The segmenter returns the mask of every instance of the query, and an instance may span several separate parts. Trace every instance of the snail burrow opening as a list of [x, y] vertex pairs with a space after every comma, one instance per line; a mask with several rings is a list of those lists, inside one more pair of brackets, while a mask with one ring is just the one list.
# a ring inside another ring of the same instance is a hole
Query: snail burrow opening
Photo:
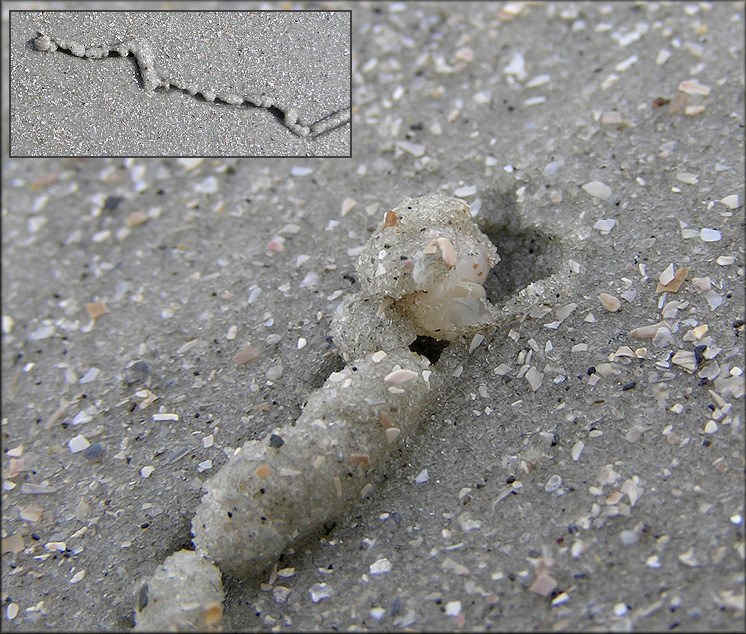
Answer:
[[443, 352], [451, 342], [445, 340], [441, 340], [425, 335], [420, 335], [409, 345], [409, 349], [415, 353], [425, 357], [433, 364], [439, 360]]
[[490, 272], [484, 286], [487, 297], [493, 304], [500, 306], [512, 296], [533, 282], [550, 277], [558, 271], [562, 256], [563, 245], [558, 237], [544, 231], [536, 226], [528, 226], [512, 206], [496, 206], [496, 210], [486, 209], [484, 214], [485, 220], [480, 223], [480, 228], [498, 250], [501, 260]]

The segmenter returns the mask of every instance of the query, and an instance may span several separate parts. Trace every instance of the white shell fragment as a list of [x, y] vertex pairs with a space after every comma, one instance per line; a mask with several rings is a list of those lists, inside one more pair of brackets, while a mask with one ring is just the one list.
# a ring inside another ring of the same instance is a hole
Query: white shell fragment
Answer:
[[659, 330], [664, 329], [670, 331], [670, 325], [666, 322], [660, 322], [652, 325], [635, 328], [629, 332], [630, 336], [636, 339], [652, 339], [655, 337]]
[[369, 611], [369, 615], [376, 621], [379, 621], [385, 616], [386, 610], [380, 607], [375, 607], [377, 608], [373, 608]]
[[372, 575], [376, 575], [385, 574], [391, 571], [392, 567], [390, 562], [387, 558], [383, 558], [378, 560], [369, 566], [369, 570]]
[[516, 53], [503, 71], [506, 74], [515, 76], [518, 80], [523, 81], [527, 76], [525, 68], [525, 59], [521, 53]]
[[441, 253], [442, 258], [449, 268], [455, 267], [458, 261], [458, 255], [451, 242], [446, 238], [439, 237], [436, 241], [437, 246]]
[[394, 371], [390, 373], [384, 377], [384, 381], [395, 385], [399, 385], [407, 382], [418, 377], [418, 373], [410, 370], [404, 369], [400, 369]]
[[601, 219], [594, 223], [593, 228], [600, 231], [601, 235], [608, 235], [614, 227], [616, 223], [616, 219]]
[[699, 182], [699, 178], [697, 174], [686, 172], [677, 172], [675, 176], [676, 180], [688, 184], [695, 184]]
[[86, 574], [86, 570], [81, 570], [77, 572], [76, 572], [70, 580], [69, 583], [72, 584], [78, 583], [80, 581], [84, 578]]
[[581, 441], [577, 441], [573, 446], [571, 452], [573, 461], [578, 461], [585, 446], [585, 444]]
[[683, 350], [678, 350], [671, 359], [671, 362], [681, 367], [690, 374], [696, 370], [696, 361], [694, 352]]
[[542, 383], [545, 375], [534, 367], [532, 365], [525, 374], [525, 378], [534, 392], [538, 390]]
[[49, 542], [44, 545], [45, 550], [55, 550], [59, 552], [64, 552], [67, 548], [66, 542]]
[[472, 339], [469, 345], [469, 354], [472, 354], [481, 344], [485, 338], [483, 334], [477, 333]]
[[153, 422], [177, 421], [179, 420], [179, 415], [174, 413], [158, 413], [153, 415]]
[[569, 303], [557, 309], [556, 312], [557, 319], [560, 323], [567, 319], [570, 315], [577, 307], [577, 303]]
[[446, 616], [455, 617], [459, 616], [462, 609], [462, 605], [461, 601], [451, 601], [446, 604], [445, 608], [445, 612]]
[[739, 203], [739, 194], [733, 194], [724, 197], [719, 201], [730, 209], [736, 209], [740, 206]]
[[6, 613], [6, 618], [10, 621], [16, 618], [20, 610], [20, 606], [16, 603], [10, 603], [7, 608]]
[[557, 584], [556, 580], [547, 574], [543, 572], [538, 575], [535, 581], [529, 589], [529, 591], [545, 597], [551, 595], [553, 591], [557, 588]]
[[722, 236], [721, 232], [715, 229], [707, 228], [702, 228], [700, 232], [700, 239], [704, 242], [716, 242], [721, 240]]
[[591, 181], [582, 186], [585, 191], [592, 196], [603, 200], [607, 200], [611, 197], [612, 191], [610, 187], [601, 181]]
[[100, 372], [99, 368], [92, 367], [88, 370], [84, 376], [80, 378], [79, 383], [82, 385], [95, 381], [98, 376]]
[[660, 275], [658, 279], [660, 283], [664, 286], [670, 283], [674, 278], [674, 266], [672, 262]]
[[678, 90], [686, 94], [697, 95], [701, 95], [705, 96], [710, 94], [711, 88], [705, 85], [699, 83], [698, 79], [691, 79], [680, 82]]
[[698, 277], [692, 278], [692, 285], [698, 290], [703, 292], [707, 292], [712, 289], [710, 276], [707, 276], [702, 278]]
[[418, 144], [407, 141], [397, 140], [395, 144], [397, 148], [412, 155], [416, 157], [420, 157], [424, 156], [427, 147], [423, 144]]
[[334, 594], [333, 589], [328, 584], [324, 583], [317, 583], [309, 588], [309, 592], [311, 599], [313, 603], [318, 603], [324, 599], [331, 598]]
[[344, 216], [348, 214], [356, 205], [356, 201], [351, 198], [345, 198], [342, 203], [341, 208], [341, 215]]
[[470, 196], [475, 194], [477, 190], [476, 186], [471, 185], [469, 186], [463, 186], [458, 188], [454, 191], [454, 195], [459, 198], [467, 196]]
[[427, 469], [423, 469], [415, 478], [415, 483], [419, 484], [423, 484], [429, 480], [429, 476], [428, 471]]
[[90, 443], [85, 436], [81, 435], [77, 435], [68, 442], [69, 450], [70, 448], [71, 453], [77, 453], [86, 449], [90, 446]]
[[709, 290], [703, 294], [708, 304], [713, 311], [720, 306], [723, 301], [721, 296], [713, 290]]

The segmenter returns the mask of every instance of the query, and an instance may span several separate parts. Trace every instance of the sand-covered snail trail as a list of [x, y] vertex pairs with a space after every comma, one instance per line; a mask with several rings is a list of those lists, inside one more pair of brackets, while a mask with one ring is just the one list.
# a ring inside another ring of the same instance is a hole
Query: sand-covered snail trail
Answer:
[[242, 578], [257, 576], [271, 567], [289, 546], [310, 539], [369, 491], [385, 467], [387, 456], [418, 428], [424, 414], [448, 385], [437, 364], [409, 349], [421, 337], [451, 341], [464, 350], [475, 336], [494, 327], [498, 310], [486, 299], [483, 284], [491, 267], [499, 261], [495, 247], [476, 225], [465, 201], [436, 194], [406, 199], [386, 215], [365, 246], [356, 266], [362, 290], [343, 299], [332, 319], [333, 338], [347, 365], [341, 371], [332, 373], [321, 388], [312, 393], [296, 422], [243, 445], [204, 487], [204, 495], [191, 524], [195, 551], [181, 550], [168, 557], [153, 576], [139, 585], [136, 615], [136, 630], [207, 629], [217, 626], [222, 615], [223, 593], [220, 573]]

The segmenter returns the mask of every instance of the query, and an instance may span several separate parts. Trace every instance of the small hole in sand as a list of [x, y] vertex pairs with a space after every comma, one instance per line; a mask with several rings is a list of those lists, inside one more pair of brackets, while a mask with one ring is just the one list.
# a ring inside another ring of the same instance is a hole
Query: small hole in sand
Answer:
[[502, 194], [494, 192], [487, 196], [480, 213], [484, 220], [480, 222], [480, 228], [496, 247], [501, 260], [490, 272], [484, 286], [488, 299], [495, 304], [500, 305], [512, 295], [535, 281], [549, 277], [555, 272], [561, 261], [562, 247], [559, 238], [546, 233], [535, 227], [522, 226], [521, 219], [515, 208], [514, 195]]
[[413, 352], [427, 358], [432, 363], [436, 363], [439, 359], [442, 353], [449, 344], [449, 341], [440, 340], [427, 336], [418, 336], [412, 344], [410, 344], [409, 349]]

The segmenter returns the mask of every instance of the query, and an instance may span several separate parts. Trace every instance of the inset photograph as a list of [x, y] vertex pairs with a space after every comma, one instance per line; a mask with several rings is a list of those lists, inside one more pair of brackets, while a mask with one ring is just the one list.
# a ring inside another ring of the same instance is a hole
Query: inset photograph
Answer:
[[10, 11], [10, 157], [351, 157], [351, 11]]

